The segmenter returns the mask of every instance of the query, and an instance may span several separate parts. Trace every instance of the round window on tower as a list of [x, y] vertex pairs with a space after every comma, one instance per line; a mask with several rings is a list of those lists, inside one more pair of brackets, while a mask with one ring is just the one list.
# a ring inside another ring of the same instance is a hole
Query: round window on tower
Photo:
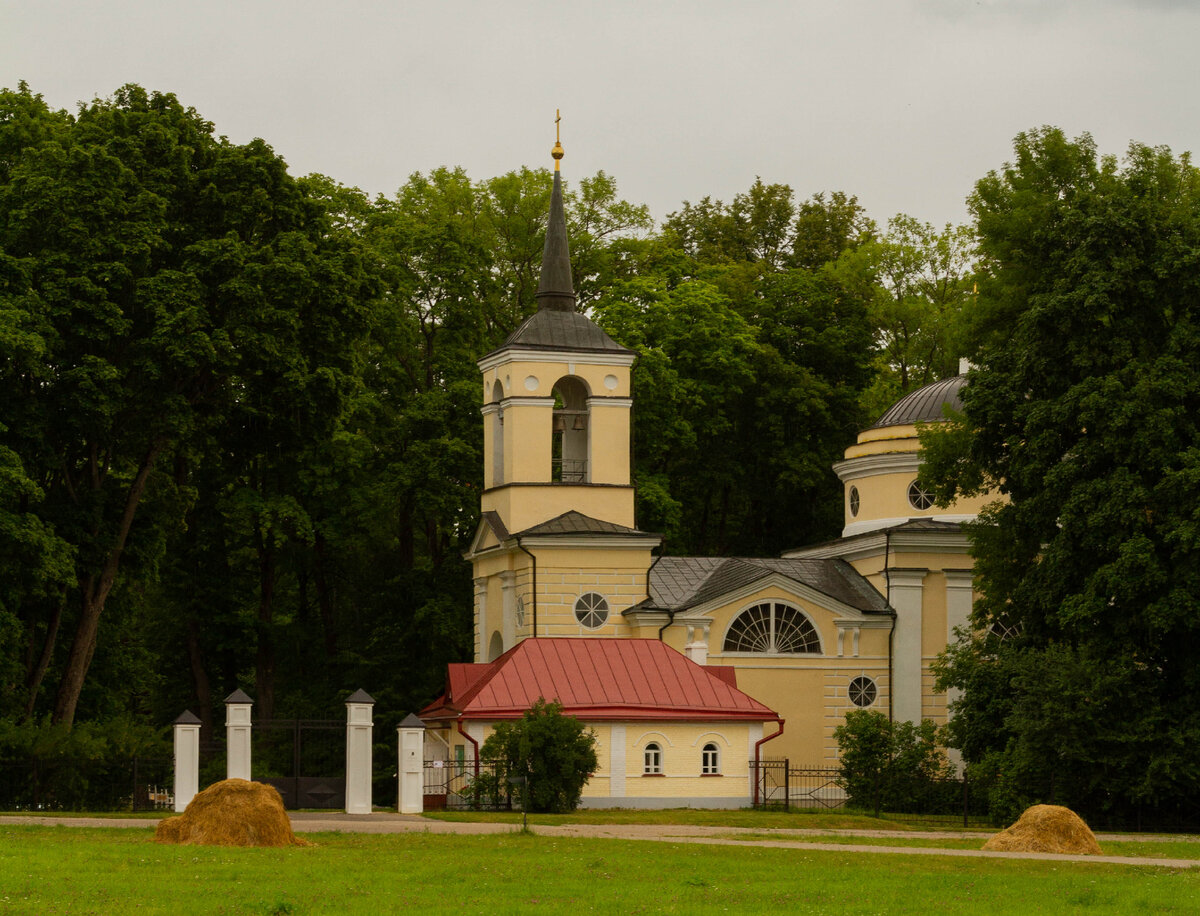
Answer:
[[601, 627], [607, 620], [609, 615], [609, 608], [607, 600], [602, 596], [596, 593], [586, 593], [576, 601], [574, 610], [576, 618], [581, 625], [590, 629]]
[[859, 492], [855, 486], [851, 486], [848, 496], [849, 509], [851, 517], [856, 517], [859, 511], [860, 505], [860, 496]]
[[870, 707], [875, 701], [878, 694], [875, 682], [869, 677], [860, 676], [853, 679], [850, 683], [848, 692], [849, 698], [854, 705], [860, 707]]
[[933, 495], [920, 485], [920, 481], [914, 480], [910, 485], [908, 489], [908, 499], [912, 507], [919, 510], [924, 510], [928, 509], [934, 505]]

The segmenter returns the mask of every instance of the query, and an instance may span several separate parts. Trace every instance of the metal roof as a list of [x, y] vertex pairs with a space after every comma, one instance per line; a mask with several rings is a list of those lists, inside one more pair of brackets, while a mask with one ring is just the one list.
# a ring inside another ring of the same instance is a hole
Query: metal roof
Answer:
[[539, 284], [536, 295], [540, 310], [550, 310], [566, 312], [574, 312], [576, 300], [573, 286], [560, 173], [556, 170], [553, 177], [553, 186]]
[[637, 607], [677, 611], [719, 599], [726, 594], [774, 574], [779, 574], [810, 587], [840, 602], [863, 612], [887, 613], [887, 600], [851, 566], [841, 559], [792, 559], [663, 557], [649, 569], [649, 599]]
[[574, 510], [569, 510], [561, 515], [517, 533], [518, 536], [537, 535], [579, 535], [612, 534], [640, 536], [647, 536], [646, 532], [590, 517]]
[[525, 320], [505, 341], [501, 349], [519, 349], [621, 352], [626, 353], [631, 351], [612, 340], [605, 331], [584, 315], [575, 311], [562, 311], [542, 309]]
[[[540, 698], [560, 703], [565, 713], [587, 720], [774, 720], [778, 714], [729, 683], [730, 675], [695, 663], [663, 643], [649, 638], [527, 638], [489, 665], [448, 665], [449, 691], [422, 712], [423, 718], [511, 719], [519, 717]], [[466, 685], [460, 694], [454, 690], [454, 683]]]
[[871, 428], [914, 424], [920, 422], [935, 422], [945, 419], [943, 408], [947, 406], [956, 411], [961, 411], [963, 407], [960, 394], [967, 381], [966, 375], [960, 375], [927, 385], [903, 397], [888, 409]]

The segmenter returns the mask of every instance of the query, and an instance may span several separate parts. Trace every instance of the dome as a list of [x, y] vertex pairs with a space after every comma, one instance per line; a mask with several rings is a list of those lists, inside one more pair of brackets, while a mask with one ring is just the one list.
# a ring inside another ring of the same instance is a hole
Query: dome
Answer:
[[961, 411], [963, 407], [960, 394], [967, 381], [965, 374], [953, 377], [929, 384], [906, 395], [890, 407], [870, 429], [944, 420], [943, 406], [948, 405], [952, 410]]

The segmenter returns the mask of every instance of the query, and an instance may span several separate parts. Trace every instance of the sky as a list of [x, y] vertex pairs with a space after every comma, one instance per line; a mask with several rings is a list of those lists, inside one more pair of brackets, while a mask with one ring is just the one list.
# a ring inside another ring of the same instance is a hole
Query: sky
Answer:
[[0, 86], [13, 88], [23, 79], [53, 107], [70, 109], [130, 82], [175, 94], [236, 143], [263, 137], [298, 175], [316, 171], [373, 194], [393, 194], [413, 172], [458, 165], [479, 180], [523, 166], [549, 166], [556, 109], [561, 109], [564, 179], [604, 172], [616, 178], [622, 198], [648, 205], [656, 220], [706, 196], [728, 202], [757, 178], [790, 185], [800, 200], [820, 191], [845, 190], [881, 223], [900, 211], [938, 225], [968, 221], [966, 201], [975, 181], [1010, 158], [1015, 134], [1046, 124], [1093, 136], [1102, 151], [1120, 155], [1134, 140], [1182, 152], [1200, 149], [1200, 6], [1196, 0], [748, 0], [733, 2], [647, 0], [594, 2], [353, 0], [190, 0], [0, 0]]

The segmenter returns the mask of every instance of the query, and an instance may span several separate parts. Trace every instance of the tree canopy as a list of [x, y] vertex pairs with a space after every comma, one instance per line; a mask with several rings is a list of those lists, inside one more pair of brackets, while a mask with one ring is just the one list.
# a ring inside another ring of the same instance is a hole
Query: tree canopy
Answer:
[[974, 626], [943, 662], [942, 682], [964, 690], [953, 725], [967, 760], [1002, 771], [1020, 798], [1047, 798], [1121, 812], [1167, 804], [1191, 795], [1200, 784], [1200, 764], [1192, 750], [1200, 735], [1200, 381], [1200, 178], [1188, 157], [1134, 143], [1123, 160], [1099, 156], [1089, 135], [1072, 140], [1046, 127], [1017, 137], [1014, 162], [980, 180], [970, 200], [985, 266], [972, 328], [976, 366], [963, 395], [965, 416], [946, 431], [927, 433], [924, 478], [944, 498], [990, 488], [1001, 497], [972, 530], [979, 590]]

